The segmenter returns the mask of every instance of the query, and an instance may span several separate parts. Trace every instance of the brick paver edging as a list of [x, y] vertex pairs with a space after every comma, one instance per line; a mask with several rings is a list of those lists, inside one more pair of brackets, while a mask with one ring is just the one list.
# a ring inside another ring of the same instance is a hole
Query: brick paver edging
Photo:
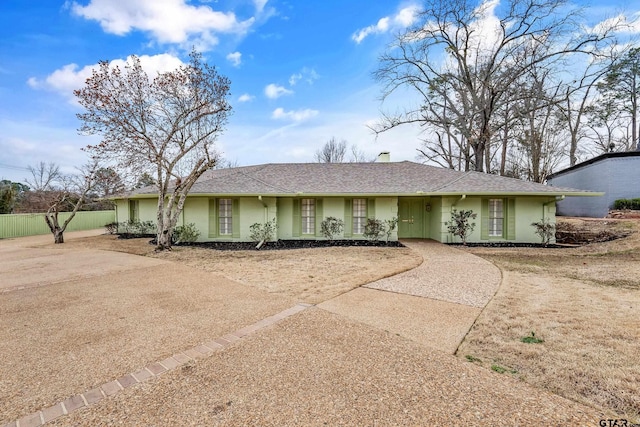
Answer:
[[161, 361], [152, 363], [136, 372], [130, 373], [100, 386], [69, 398], [52, 406], [28, 415], [7, 424], [3, 427], [37, 427], [92, 404], [136, 384], [144, 382], [150, 379], [181, 366], [190, 361], [206, 357], [253, 333], [313, 306], [312, 304], [298, 303], [297, 305], [228, 334], [179, 353]]

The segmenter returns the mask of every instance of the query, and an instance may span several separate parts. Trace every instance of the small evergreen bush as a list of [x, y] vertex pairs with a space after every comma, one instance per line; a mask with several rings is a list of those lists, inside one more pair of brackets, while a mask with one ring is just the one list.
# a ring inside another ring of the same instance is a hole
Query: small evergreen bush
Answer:
[[531, 223], [532, 226], [535, 227], [535, 233], [541, 237], [543, 246], [547, 246], [551, 240], [555, 235], [555, 230], [556, 228], [554, 224], [550, 223], [549, 218], [544, 218], [542, 221]]
[[105, 231], [108, 235], [109, 234], [113, 235], [118, 233], [119, 223], [117, 222], [112, 222], [105, 225]]
[[449, 232], [455, 236], [459, 236], [465, 246], [467, 238], [474, 229], [476, 224], [469, 221], [477, 218], [477, 214], [470, 210], [459, 210], [453, 209], [451, 213], [451, 221], [445, 223]]
[[368, 218], [365, 226], [363, 235], [367, 240], [372, 241], [378, 241], [381, 236], [385, 231], [384, 223], [380, 220], [372, 218]]
[[384, 221], [384, 232], [386, 236], [386, 242], [388, 243], [393, 232], [397, 227], [398, 222], [398, 218], [394, 217], [393, 219], [387, 220]]
[[255, 223], [250, 226], [250, 237], [252, 241], [256, 243], [265, 242], [269, 241], [275, 238], [277, 227], [277, 223], [275, 217], [274, 219], [263, 224]]
[[118, 223], [108, 224], [108, 226], [113, 226], [115, 225], [116, 230], [113, 234], [118, 234], [122, 237], [128, 238], [139, 237], [144, 237], [155, 234], [157, 229], [156, 224], [152, 221], [146, 221], [142, 222], [135, 220], [128, 220], [130, 221], [122, 222]]
[[201, 233], [196, 227], [194, 223], [190, 223], [183, 226], [178, 226], [174, 228], [172, 236], [172, 240], [174, 244], [187, 243], [196, 242]]
[[619, 210], [640, 210], [640, 198], [635, 198], [631, 199], [619, 199], [615, 200], [614, 205], [614, 209]]
[[324, 221], [321, 222], [321, 232], [324, 237], [331, 241], [333, 240], [335, 236], [341, 234], [344, 228], [344, 221], [340, 219], [333, 217], [326, 217]]

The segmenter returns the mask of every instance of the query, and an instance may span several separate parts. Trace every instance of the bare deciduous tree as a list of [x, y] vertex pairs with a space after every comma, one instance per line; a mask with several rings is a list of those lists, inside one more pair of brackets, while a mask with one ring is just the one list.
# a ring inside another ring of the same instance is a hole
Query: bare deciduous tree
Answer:
[[203, 62], [201, 54], [193, 51], [187, 64], [179, 66], [176, 70], [159, 74], [151, 79], [143, 69], [138, 57], [132, 56], [123, 70], [112, 66], [107, 62], [101, 62], [82, 89], [74, 92], [86, 112], [77, 115], [82, 123], [80, 131], [85, 134], [101, 134], [103, 139], [99, 144], [88, 146], [87, 150], [96, 158], [105, 160], [106, 164], [115, 164], [118, 169], [140, 176], [144, 172], [150, 173], [154, 178], [158, 194], [157, 209], [157, 250], [170, 249], [173, 230], [182, 211], [187, 195], [195, 182], [203, 173], [217, 164], [219, 156], [215, 149], [215, 142], [224, 129], [232, 107], [228, 102], [230, 82], [227, 78], [218, 74], [215, 68]]
[[29, 165], [27, 168], [32, 177], [25, 180], [32, 190], [37, 192], [48, 191], [61, 179], [62, 174], [58, 165], [52, 162], [46, 163], [42, 161], [35, 166]]
[[545, 92], [544, 76], [539, 80], [533, 79], [530, 89], [532, 93], [529, 97], [522, 100], [523, 113], [516, 125], [518, 131], [517, 135], [518, 147], [525, 155], [521, 157], [520, 170], [525, 174], [521, 178], [536, 182], [542, 183], [559, 163], [563, 152], [562, 147], [565, 134], [563, 123], [558, 120], [556, 106], [552, 101], [559, 93], [549, 93]]
[[[379, 133], [404, 124], [417, 123], [430, 130], [435, 126], [441, 130], [454, 129], [459, 136], [458, 141], [468, 145], [473, 169], [480, 171], [486, 170], [492, 155], [489, 151], [496, 132], [496, 115], [511, 99], [512, 89], [532, 67], [551, 67], [559, 61], [577, 61], [577, 57], [593, 55], [599, 44], [608, 38], [614, 25], [586, 31], [580, 25], [577, 10], [564, 0], [511, 0], [499, 6], [497, 1], [477, 2], [473, 0], [428, 0], [415, 26], [397, 37], [395, 42], [382, 57], [375, 78], [384, 84], [383, 99], [400, 88], [412, 90], [420, 97], [420, 105], [393, 115], [385, 115], [373, 131]], [[451, 141], [452, 132], [448, 130], [439, 134], [436, 154]], [[456, 163], [445, 157], [444, 162], [449, 164]], [[464, 147], [459, 154], [463, 155], [468, 151]]]
[[351, 156], [350, 157], [349, 162], [354, 163], [370, 163], [375, 161], [376, 157], [371, 158], [367, 156], [365, 152], [359, 148], [356, 144], [352, 144], [350, 148], [350, 152]]
[[347, 149], [347, 141], [343, 140], [342, 139], [339, 143], [334, 136], [329, 141], [325, 143], [321, 149], [317, 150], [315, 154], [315, 158], [318, 163], [340, 163], [344, 162]]
[[607, 72], [603, 81], [599, 82], [598, 89], [602, 94], [607, 95], [612, 102], [623, 112], [631, 129], [631, 149], [640, 149], [640, 47], [633, 47], [626, 52], [620, 59], [612, 63]]
[[321, 149], [317, 150], [314, 157], [318, 163], [342, 163], [346, 162], [353, 163], [363, 163], [375, 161], [375, 158], [369, 158], [358, 146], [354, 144], [349, 147], [350, 157], [346, 159], [347, 151], [347, 141], [345, 140], [337, 141], [335, 137], [332, 137]]
[[[64, 232], [69, 224], [86, 201], [88, 195], [93, 189], [98, 169], [98, 163], [94, 161], [79, 169], [79, 175], [66, 175], [60, 172], [59, 166], [52, 163], [41, 162], [34, 167], [28, 166], [32, 178], [25, 180], [34, 189], [32, 192], [35, 196], [46, 208], [44, 219], [54, 237], [54, 243], [59, 244], [64, 243]], [[71, 212], [66, 220], [61, 224], [59, 218], [59, 212]]]

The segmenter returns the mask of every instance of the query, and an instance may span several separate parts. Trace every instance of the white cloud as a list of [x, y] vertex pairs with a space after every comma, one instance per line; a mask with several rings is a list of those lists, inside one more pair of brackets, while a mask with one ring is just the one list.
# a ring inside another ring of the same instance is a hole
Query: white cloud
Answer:
[[303, 67], [301, 71], [290, 76], [289, 83], [291, 86], [295, 86], [299, 81], [303, 80], [310, 84], [311, 84], [320, 77], [318, 73], [313, 68]]
[[300, 122], [305, 121], [318, 115], [320, 111], [310, 109], [306, 109], [294, 111], [286, 111], [282, 108], [278, 108], [272, 112], [272, 118], [278, 120], [289, 120], [295, 122]]
[[293, 91], [285, 88], [286, 87], [275, 85], [277, 84], [270, 84], [265, 87], [265, 88], [264, 92], [267, 97], [271, 99], [276, 99], [284, 95], [290, 95], [294, 93]]
[[[66, 65], [52, 73], [42, 80], [33, 77], [29, 78], [27, 82], [32, 88], [53, 90], [73, 99], [73, 91], [82, 87], [85, 83], [86, 79], [90, 77], [93, 70], [98, 68], [98, 64], [88, 65], [82, 68], [73, 63]], [[183, 63], [179, 58], [169, 54], [161, 54], [152, 56], [144, 55], [140, 56], [140, 61], [143, 68], [151, 78], [155, 77], [158, 73], [170, 71], [175, 69]], [[110, 62], [110, 66], [117, 66], [123, 69], [126, 64], [132, 57], [128, 57], [127, 60], [117, 59]]]
[[188, 4], [185, 0], [91, 0], [85, 7], [75, 1], [71, 3], [71, 12], [88, 20], [98, 21], [105, 32], [123, 36], [133, 30], [137, 30], [149, 33], [156, 42], [163, 43], [179, 44], [190, 48], [195, 42], [200, 48], [215, 46], [218, 42], [216, 33], [245, 34], [255, 21], [254, 17], [240, 22], [233, 12], [223, 12], [214, 10], [210, 7], [205, 5], [196, 6]]
[[259, 13], [263, 11], [268, 1], [269, 0], [254, 0], [253, 2], [255, 6], [257, 12]]
[[418, 14], [419, 10], [418, 6], [410, 6], [400, 10], [393, 19], [395, 24], [404, 28], [408, 27], [414, 23], [416, 19], [416, 15]]
[[395, 16], [387, 16], [379, 19], [377, 23], [356, 31], [352, 36], [352, 40], [358, 44], [360, 44], [368, 35], [385, 33], [391, 30], [400, 29], [408, 27], [415, 22], [420, 6], [414, 5], [401, 9]]
[[238, 102], [245, 103], [243, 102], [248, 102], [252, 101], [255, 97], [249, 94], [246, 93], [239, 96], [241, 97], [238, 98]]
[[231, 62], [233, 66], [238, 67], [239, 67], [242, 61], [241, 58], [242, 54], [239, 52], [232, 52], [234, 53], [229, 53], [226, 57], [227, 60]]
[[600, 22], [593, 27], [585, 27], [585, 32], [600, 33], [605, 30], [616, 27], [616, 33], [627, 36], [640, 34], [640, 12], [636, 12], [628, 15], [628, 17], [622, 13], [604, 20]]

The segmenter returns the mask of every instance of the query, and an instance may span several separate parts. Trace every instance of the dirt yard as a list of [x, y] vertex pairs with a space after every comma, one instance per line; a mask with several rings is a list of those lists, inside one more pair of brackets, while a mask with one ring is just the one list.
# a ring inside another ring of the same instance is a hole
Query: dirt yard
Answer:
[[[503, 270], [503, 284], [492, 301], [487, 306], [458, 350], [457, 356], [576, 401], [604, 409], [609, 409], [635, 422], [640, 422], [640, 319], [640, 219], [560, 219], [577, 230], [588, 230], [590, 236], [607, 234], [628, 235], [621, 239], [564, 249], [524, 248], [471, 248], [467, 250], [493, 262]], [[538, 343], [521, 342], [528, 341], [543, 340]]]
[[153, 246], [148, 244], [148, 239], [118, 239], [114, 236], [105, 235], [70, 241], [67, 247], [83, 247], [133, 253], [175, 262], [220, 274], [235, 281], [272, 293], [288, 297], [300, 302], [317, 303], [327, 300], [364, 284], [414, 268], [422, 263], [423, 259], [408, 248], [362, 247], [346, 247], [261, 251], [254, 250], [238, 251], [223, 251], [194, 247], [174, 247], [171, 252], [155, 253]]

